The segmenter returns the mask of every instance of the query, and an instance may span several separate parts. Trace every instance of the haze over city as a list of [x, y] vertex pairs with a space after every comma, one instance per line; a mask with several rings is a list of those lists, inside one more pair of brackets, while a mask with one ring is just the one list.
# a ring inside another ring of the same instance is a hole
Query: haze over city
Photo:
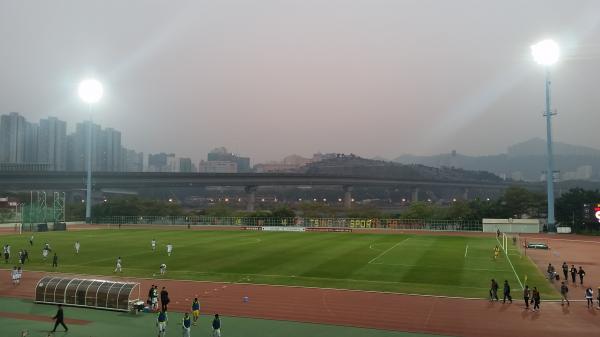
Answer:
[[105, 98], [94, 108], [94, 122], [122, 131], [124, 145], [145, 152], [172, 152], [198, 160], [218, 145], [252, 158], [254, 162], [280, 159], [292, 153], [308, 156], [317, 151], [353, 153], [361, 156], [394, 158], [403, 153], [427, 155], [454, 150], [473, 155], [504, 152], [509, 145], [534, 137], [544, 137], [544, 70], [531, 60], [529, 45], [550, 36], [561, 45], [561, 60], [553, 68], [553, 103], [559, 114], [554, 123], [555, 141], [598, 147], [596, 114], [600, 102], [595, 75], [600, 72], [600, 1], [514, 1], [492, 2], [470, 1], [198, 1], [104, 1], [0, 2], [0, 114], [16, 111], [33, 121], [51, 115], [68, 122], [69, 130], [88, 116], [76, 93], [78, 81], [91, 75], [100, 79], [106, 88]]

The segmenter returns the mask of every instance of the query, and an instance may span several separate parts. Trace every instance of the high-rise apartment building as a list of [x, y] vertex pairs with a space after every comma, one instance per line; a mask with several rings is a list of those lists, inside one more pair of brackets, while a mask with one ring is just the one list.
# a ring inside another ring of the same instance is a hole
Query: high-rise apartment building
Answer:
[[51, 170], [60, 171], [66, 170], [67, 162], [67, 139], [66, 130], [67, 126], [65, 122], [53, 117], [48, 117], [50, 118], [40, 120], [40, 122], [37, 134], [37, 162], [44, 163], [49, 163]]
[[0, 162], [9, 163], [21, 163], [25, 162], [25, 149], [26, 121], [24, 117], [15, 112], [11, 112], [10, 114], [0, 116]]
[[250, 157], [243, 157], [232, 154], [234, 153], [229, 153], [225, 147], [219, 147], [221, 148], [216, 148], [211, 151], [207, 156], [207, 161], [230, 162], [235, 163], [237, 168], [237, 172], [250, 172], [251, 168], [250, 167]]

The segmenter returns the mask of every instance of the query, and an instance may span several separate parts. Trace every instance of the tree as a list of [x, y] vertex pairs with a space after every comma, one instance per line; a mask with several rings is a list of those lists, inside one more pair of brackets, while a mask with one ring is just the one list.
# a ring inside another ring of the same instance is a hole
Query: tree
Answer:
[[276, 208], [271, 212], [271, 216], [275, 218], [291, 218], [295, 217], [295, 213], [291, 208], [286, 205], [284, 205]]
[[435, 206], [422, 202], [415, 202], [410, 205], [408, 209], [400, 214], [400, 218], [405, 219], [432, 219], [436, 213]]
[[500, 200], [500, 205], [498, 212], [501, 217], [508, 218], [520, 218], [524, 215], [528, 215], [534, 217], [539, 217], [541, 214], [546, 212], [545, 195], [539, 193], [531, 192], [524, 188], [520, 187], [512, 186], [505, 191], [504, 195]]
[[580, 189], [582, 188], [574, 188], [563, 194], [556, 200], [555, 209], [556, 217], [557, 221], [563, 224], [567, 224], [573, 226], [575, 230], [579, 229], [582, 224], [584, 224], [583, 211], [584, 204], [595, 204], [600, 202], [600, 191], [596, 190], [595, 191]]

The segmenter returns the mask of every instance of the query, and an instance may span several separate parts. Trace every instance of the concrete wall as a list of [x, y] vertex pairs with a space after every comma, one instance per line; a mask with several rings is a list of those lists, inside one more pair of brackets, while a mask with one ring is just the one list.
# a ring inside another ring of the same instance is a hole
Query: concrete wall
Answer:
[[502, 233], [539, 233], [542, 227], [540, 219], [483, 219], [482, 223], [483, 225], [483, 232], [495, 232], [499, 229]]

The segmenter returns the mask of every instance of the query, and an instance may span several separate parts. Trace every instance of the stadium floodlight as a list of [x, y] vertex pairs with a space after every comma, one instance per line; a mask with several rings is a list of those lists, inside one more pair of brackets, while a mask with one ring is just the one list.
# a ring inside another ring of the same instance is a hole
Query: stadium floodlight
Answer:
[[550, 39], [546, 39], [535, 44], [531, 46], [531, 52], [535, 62], [541, 65], [548, 66], [553, 64], [557, 62], [559, 57], [559, 47], [557, 43]]
[[103, 94], [103, 88], [102, 84], [98, 81], [94, 79], [86, 79], [79, 83], [78, 93], [81, 100], [88, 104], [93, 104], [98, 102], [102, 98]]
[[92, 105], [100, 101], [103, 95], [103, 88], [101, 83], [94, 79], [87, 79], [80, 82], [78, 89], [79, 96], [82, 101], [88, 104], [89, 121], [88, 122], [87, 149], [87, 177], [86, 200], [86, 223], [91, 223], [91, 211], [92, 183], [92, 169], [91, 167], [92, 163], [91, 159], [92, 145]]
[[552, 40], [546, 39], [531, 46], [531, 52], [535, 62], [545, 67], [546, 72], [545, 83], [545, 101], [546, 105], [544, 115], [546, 118], [547, 140], [547, 168], [546, 172], [547, 192], [547, 231], [555, 231], [555, 229], [554, 188], [554, 174], [553, 151], [551, 117], [556, 114], [551, 109], [551, 91], [550, 66], [557, 62], [560, 54], [558, 44]]

